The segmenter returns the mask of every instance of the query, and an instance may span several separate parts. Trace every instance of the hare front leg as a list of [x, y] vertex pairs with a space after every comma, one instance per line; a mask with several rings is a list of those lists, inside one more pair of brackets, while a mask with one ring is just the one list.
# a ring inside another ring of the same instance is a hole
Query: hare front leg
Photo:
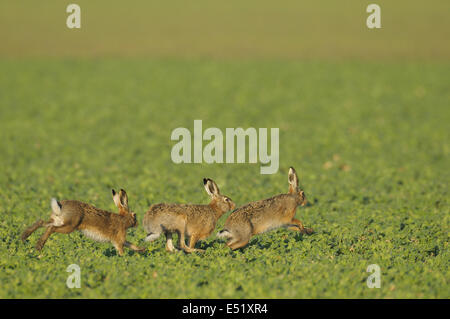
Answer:
[[[181, 230], [179, 230], [177, 231], [179, 238], [179, 244], [180, 248], [184, 250], [187, 253], [198, 252], [202, 252], [205, 250], [199, 249], [191, 248], [192, 236], [190, 237], [190, 241], [189, 246], [186, 246], [185, 241], [185, 232]], [[196, 240], [195, 241], [196, 243]]]
[[314, 232], [312, 228], [305, 228], [303, 224], [300, 220], [293, 218], [291, 222], [292, 225], [287, 228], [290, 230], [292, 230], [301, 232], [303, 234], [307, 234], [309, 235], [313, 233]]
[[123, 256], [124, 252], [123, 248], [124, 244], [124, 242], [115, 241], [114, 243], [113, 241], [113, 246], [114, 246], [119, 255], [119, 256]]
[[125, 241], [124, 245], [129, 248], [133, 250], [133, 251], [140, 252], [145, 252], [146, 248], [142, 248], [135, 245], [127, 241]]
[[204, 250], [202, 249], [197, 249], [196, 250], [195, 245], [199, 239], [199, 236], [197, 234], [193, 234], [190, 236], [189, 243], [189, 248], [193, 250], [191, 251], [204, 252]]
[[193, 248], [191, 249], [195, 248], [195, 245], [198, 240], [198, 237], [194, 234], [192, 234], [189, 239], [189, 248]]

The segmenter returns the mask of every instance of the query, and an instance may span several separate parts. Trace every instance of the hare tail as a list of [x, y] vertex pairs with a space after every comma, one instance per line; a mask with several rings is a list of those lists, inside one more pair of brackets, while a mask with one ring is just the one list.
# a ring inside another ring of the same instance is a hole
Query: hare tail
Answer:
[[220, 231], [219, 231], [217, 235], [218, 238], [222, 238], [227, 239], [232, 237], [231, 231], [230, 233], [229, 231], [225, 229]]
[[51, 202], [51, 206], [52, 210], [51, 219], [53, 219], [52, 225], [55, 226], [60, 226], [64, 225], [64, 218], [62, 215], [61, 208], [61, 204], [54, 198], [52, 198]]
[[54, 198], [52, 198], [51, 201], [51, 206], [52, 210], [55, 215], [61, 215], [61, 207], [57, 200]]

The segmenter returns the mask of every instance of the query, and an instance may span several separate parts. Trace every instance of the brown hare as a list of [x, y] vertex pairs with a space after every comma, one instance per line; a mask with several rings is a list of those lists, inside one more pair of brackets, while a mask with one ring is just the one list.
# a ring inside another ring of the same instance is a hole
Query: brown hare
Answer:
[[[167, 204], [165, 203], [155, 204], [150, 207], [143, 220], [143, 226], [147, 234], [146, 241], [151, 241], [156, 240], [163, 232], [166, 237], [166, 250], [173, 252], [176, 250], [173, 245], [172, 240], [172, 233], [178, 233], [179, 247], [188, 253], [195, 251], [203, 251], [200, 249], [195, 249], [195, 245], [197, 241], [207, 238], [214, 230], [218, 219], [226, 212], [235, 208], [234, 202], [228, 197], [221, 194], [215, 182], [210, 179], [203, 179], [204, 186], [212, 201], [207, 205], [181, 204]], [[189, 246], [185, 245], [185, 237], [189, 237]]]
[[252, 236], [280, 227], [285, 227], [292, 230], [296, 230], [306, 234], [311, 234], [313, 230], [304, 227], [301, 221], [295, 218], [296, 209], [299, 205], [304, 206], [307, 202], [304, 192], [298, 188], [298, 178], [294, 168], [290, 167], [288, 178], [289, 186], [289, 194], [282, 194], [266, 199], [250, 203], [239, 208], [230, 215], [227, 219], [223, 230], [218, 233], [217, 237], [227, 239], [227, 246], [233, 250], [246, 246]]
[[49, 236], [55, 232], [59, 233], [68, 234], [76, 230], [80, 231], [89, 238], [102, 242], [111, 242], [120, 255], [123, 256], [123, 246], [125, 245], [135, 251], [143, 252], [146, 249], [140, 248], [126, 241], [126, 232], [128, 228], [137, 226], [136, 215], [132, 212], [128, 209], [128, 196], [124, 190], [120, 190], [119, 194], [112, 190], [113, 199], [115, 204], [118, 208], [119, 214], [109, 212], [79, 201], [71, 200], [65, 200], [58, 202], [54, 197], [51, 201], [52, 212], [49, 221], [39, 220], [29, 227], [22, 233], [21, 238], [24, 242], [34, 231], [41, 227], [45, 227], [47, 229], [36, 244], [36, 248], [39, 252], [43, 247]]

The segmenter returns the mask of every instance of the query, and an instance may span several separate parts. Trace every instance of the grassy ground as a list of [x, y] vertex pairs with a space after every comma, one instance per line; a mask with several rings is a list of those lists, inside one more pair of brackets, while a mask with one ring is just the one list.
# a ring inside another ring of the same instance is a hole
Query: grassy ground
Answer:
[[[448, 242], [449, 210], [448, 196], [450, 97], [448, 89], [449, 63], [388, 62], [226, 62], [199, 60], [133, 60], [111, 59], [85, 60], [3, 60], [0, 64], [0, 147], [2, 151], [0, 181], [0, 298], [36, 297], [203, 298], [225, 297], [246, 298], [352, 297], [361, 298], [449, 298]], [[141, 226], [128, 232], [130, 241], [149, 246], [145, 255], [128, 252], [124, 257], [117, 256], [112, 245], [90, 241], [77, 233], [51, 236], [41, 255], [34, 250], [37, 233], [24, 244], [18, 241], [22, 229], [38, 218], [48, 216], [50, 198], [78, 199], [115, 211], [110, 195], [110, 188], [125, 188], [140, 222], [149, 204], [160, 202], [191, 202], [206, 203], [208, 199], [202, 184], [202, 177], [214, 178], [222, 191], [239, 205], [287, 191], [287, 168], [295, 167], [312, 206], [299, 209], [296, 216], [317, 232], [309, 238], [286, 230], [278, 230], [254, 238], [245, 250], [232, 252], [213, 236], [199, 245], [207, 251], [202, 255], [167, 254], [162, 239], [149, 245], [143, 243], [144, 232]], [[196, 164], [175, 165], [170, 158], [172, 129], [180, 126], [192, 129], [194, 119], [203, 119], [203, 127], [280, 127], [280, 171], [273, 175], [259, 175], [259, 164], [206, 165]], [[66, 288], [67, 266], [74, 263], [81, 266], [81, 289]], [[368, 289], [366, 267], [378, 263], [382, 274], [381, 289]]]

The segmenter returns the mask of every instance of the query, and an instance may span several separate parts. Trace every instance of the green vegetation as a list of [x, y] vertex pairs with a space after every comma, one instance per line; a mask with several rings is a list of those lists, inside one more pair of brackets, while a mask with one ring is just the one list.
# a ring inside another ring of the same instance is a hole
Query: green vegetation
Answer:
[[[0, 181], [0, 298], [103, 298], [212, 298], [216, 297], [267, 298], [355, 298], [449, 298], [448, 212], [450, 94], [448, 90], [449, 63], [388, 62], [327, 62], [168, 60], [129, 59], [63, 60], [35, 59], [13, 60], [1, 59], [0, 64], [0, 147], [2, 151]], [[38, 218], [46, 218], [50, 211], [50, 198], [82, 200], [116, 212], [110, 193], [111, 188], [127, 189], [131, 208], [137, 213], [140, 224], [149, 204], [159, 202], [208, 202], [202, 183], [202, 177], [214, 178], [221, 190], [239, 205], [287, 191], [287, 170], [292, 164], [297, 170], [301, 183], [312, 205], [298, 210], [297, 217], [317, 231], [313, 236], [305, 236], [282, 229], [255, 237], [245, 250], [232, 252], [213, 236], [199, 245], [207, 251], [203, 254], [166, 253], [162, 239], [147, 245], [142, 224], [129, 232], [128, 240], [149, 247], [143, 256], [127, 250], [124, 257], [118, 257], [111, 244], [93, 242], [78, 233], [52, 235], [40, 255], [33, 247], [41, 232], [33, 234], [25, 244], [18, 241], [21, 231]], [[192, 128], [194, 119], [203, 119], [203, 127], [280, 127], [280, 171], [273, 175], [259, 175], [260, 164], [173, 164], [170, 158], [172, 130], [177, 127]], [[370, 263], [381, 266], [381, 289], [370, 289], [366, 287], [367, 267]], [[81, 266], [81, 289], [66, 288], [67, 266], [75, 263]]]

